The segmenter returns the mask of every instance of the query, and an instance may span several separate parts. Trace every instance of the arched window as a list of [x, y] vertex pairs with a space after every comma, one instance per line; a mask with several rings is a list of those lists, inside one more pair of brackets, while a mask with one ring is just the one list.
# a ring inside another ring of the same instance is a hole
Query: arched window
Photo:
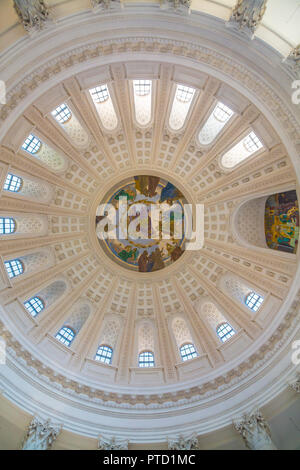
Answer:
[[12, 278], [17, 276], [23, 273], [24, 271], [23, 265], [21, 261], [18, 259], [12, 259], [14, 260], [9, 260], [4, 262], [9, 278]]
[[24, 142], [22, 146], [22, 149], [33, 155], [37, 153], [39, 150], [41, 146], [41, 142], [37, 137], [32, 134], [30, 134]]
[[75, 332], [70, 328], [66, 326], [64, 327], [62, 327], [56, 335], [56, 339], [57, 339], [61, 342], [67, 346], [70, 346], [75, 336]]
[[222, 157], [221, 162], [224, 167], [229, 169], [233, 168], [240, 163], [254, 154], [259, 150], [263, 148], [263, 144], [252, 130], [248, 135], [226, 152]]
[[252, 292], [246, 297], [245, 302], [246, 304], [251, 310], [255, 312], [259, 309], [262, 304], [264, 300], [260, 295], [255, 293], [256, 292]]
[[205, 146], [211, 144], [216, 138], [230, 119], [233, 116], [234, 112], [228, 107], [221, 102], [218, 102], [210, 115], [200, 130], [198, 135], [199, 143]]
[[113, 349], [110, 347], [106, 345], [100, 345], [95, 356], [95, 360], [99, 361], [106, 364], [111, 364], [112, 360]]
[[64, 103], [63, 103], [51, 112], [52, 116], [56, 119], [56, 121], [62, 124], [66, 122], [71, 118], [72, 114], [68, 106]]
[[155, 364], [154, 359], [154, 354], [150, 351], [144, 351], [139, 354], [139, 359], [138, 363], [139, 367], [145, 368], [148, 367], [154, 367]]
[[90, 90], [90, 93], [92, 98], [95, 103], [99, 103], [104, 102], [109, 99], [109, 94], [107, 85], [100, 85]]
[[235, 334], [235, 332], [234, 330], [229, 323], [225, 322], [219, 325], [216, 330], [217, 334], [222, 342], [225, 342]]
[[176, 94], [176, 98], [177, 100], [185, 103], [189, 103], [192, 99], [194, 95], [195, 91], [195, 89], [187, 86], [182, 85], [178, 85], [177, 87]]
[[134, 89], [134, 93], [139, 96], [144, 96], [148, 95], [151, 91], [151, 81], [149, 80], [135, 80], [133, 81]]
[[28, 312], [34, 317], [41, 311], [44, 309], [44, 302], [38, 297], [34, 297], [24, 302], [24, 305]]
[[180, 352], [182, 360], [185, 361], [192, 359], [198, 356], [195, 348], [193, 344], [189, 343], [187, 344], [185, 344], [180, 347]]
[[1, 217], [0, 220], [0, 234], [10, 234], [14, 232], [16, 228], [16, 225], [14, 219], [12, 218]]
[[7, 191], [16, 192], [17, 192], [21, 189], [22, 183], [22, 179], [19, 177], [10, 173], [8, 173], [5, 181], [3, 189]]

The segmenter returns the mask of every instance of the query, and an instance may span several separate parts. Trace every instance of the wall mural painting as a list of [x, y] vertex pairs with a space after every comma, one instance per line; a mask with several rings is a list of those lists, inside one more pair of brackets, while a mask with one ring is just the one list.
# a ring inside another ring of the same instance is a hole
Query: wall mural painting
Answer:
[[[117, 239], [98, 240], [100, 244], [111, 258], [119, 264], [129, 269], [143, 273], [158, 271], [178, 260], [184, 251], [185, 240], [184, 229], [184, 213], [183, 206], [187, 201], [178, 189], [171, 183], [157, 176], [139, 175], [127, 180], [105, 198], [102, 204], [112, 204], [116, 210], [116, 219], [115, 219]], [[128, 235], [127, 239], [122, 238], [120, 234], [120, 222], [122, 218], [127, 217], [127, 228], [138, 216], [139, 220], [135, 230], [139, 231], [142, 223], [149, 237], [135, 239]], [[161, 203], [166, 204], [167, 210], [162, 214], [159, 224], [159, 235], [153, 238], [153, 206], [161, 207]], [[130, 216], [130, 208], [137, 204], [143, 204], [146, 209], [144, 215], [138, 213]], [[122, 207], [119, 203], [120, 198], [126, 198], [129, 212], [122, 214]], [[179, 239], [175, 226], [176, 218], [182, 227], [182, 233]], [[182, 208], [181, 213], [177, 213], [167, 209], [175, 204]], [[98, 224], [103, 220], [103, 216], [96, 216], [96, 233]]]
[[290, 253], [296, 253], [299, 239], [299, 210], [296, 190], [292, 190], [283, 193], [279, 193], [271, 196], [267, 199], [265, 209], [265, 229], [266, 241], [269, 248]]

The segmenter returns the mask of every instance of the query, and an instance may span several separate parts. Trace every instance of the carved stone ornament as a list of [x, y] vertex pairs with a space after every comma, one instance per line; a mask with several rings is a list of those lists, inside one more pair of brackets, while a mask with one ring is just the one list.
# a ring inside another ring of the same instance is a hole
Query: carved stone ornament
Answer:
[[300, 375], [296, 380], [296, 381], [290, 384], [291, 388], [297, 393], [300, 393]]
[[259, 25], [262, 19], [266, 9], [267, 0], [238, 0], [237, 4], [233, 10], [227, 26], [232, 27], [235, 29], [241, 30], [250, 37], [253, 37], [255, 31]]
[[100, 436], [98, 440], [98, 450], [128, 450], [128, 441], [126, 440], [117, 439], [113, 436], [109, 438], [105, 438], [101, 436]]
[[164, 9], [173, 8], [178, 11], [181, 12], [190, 12], [191, 0], [161, 0], [160, 3], [161, 8]]
[[101, 10], [105, 10], [118, 9], [122, 7], [124, 7], [123, 6], [120, 1], [121, 0], [91, 0], [92, 7], [94, 12], [100, 11]]
[[300, 76], [300, 44], [292, 50], [289, 55], [284, 61], [288, 67], [290, 69], [294, 72]]
[[26, 31], [30, 32], [42, 29], [45, 25], [45, 24], [49, 19], [49, 9], [45, 4], [44, 0], [14, 0], [14, 7], [16, 12]]
[[51, 420], [43, 421], [36, 417], [34, 417], [30, 424], [25, 438], [22, 446], [22, 450], [50, 450], [53, 443], [56, 439], [61, 429], [61, 426], [54, 426], [49, 422]]
[[199, 450], [199, 446], [197, 437], [194, 435], [188, 437], [180, 436], [177, 439], [173, 440], [168, 440], [168, 449], [171, 450]]
[[272, 442], [270, 429], [268, 424], [265, 420], [260, 411], [256, 411], [252, 413], [244, 415], [241, 420], [234, 422], [234, 427], [241, 435], [247, 448], [251, 450], [277, 450], [273, 442]]

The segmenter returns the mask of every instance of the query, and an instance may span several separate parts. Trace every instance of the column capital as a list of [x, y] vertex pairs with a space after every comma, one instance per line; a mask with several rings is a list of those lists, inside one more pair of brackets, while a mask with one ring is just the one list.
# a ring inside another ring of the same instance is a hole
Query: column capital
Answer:
[[199, 445], [197, 437], [194, 433], [193, 435], [189, 436], [184, 436], [180, 435], [178, 438], [174, 439], [171, 440], [167, 439], [168, 446], [168, 450], [199, 450]]
[[98, 439], [98, 450], [128, 450], [128, 446], [129, 442], [128, 440], [118, 439], [114, 436], [106, 438], [100, 435]]
[[233, 422], [235, 428], [241, 435], [247, 448], [251, 450], [277, 450], [271, 438], [271, 433], [270, 428], [268, 424], [264, 418], [259, 410], [256, 410], [251, 413], [245, 414], [239, 419]]
[[50, 422], [50, 420], [43, 420], [37, 417], [34, 417], [29, 426], [22, 446], [22, 450], [50, 450], [54, 441], [55, 441], [58, 435], [61, 430], [61, 425], [55, 425]]
[[255, 31], [259, 25], [262, 19], [266, 9], [267, 0], [238, 0], [236, 6], [233, 8], [231, 16], [227, 24], [227, 26], [242, 32], [246, 34], [248, 37], [253, 38]]
[[49, 8], [45, 4], [44, 0], [13, 0], [14, 8], [20, 20], [24, 27], [27, 32], [32, 32], [41, 30], [49, 20], [50, 18]]

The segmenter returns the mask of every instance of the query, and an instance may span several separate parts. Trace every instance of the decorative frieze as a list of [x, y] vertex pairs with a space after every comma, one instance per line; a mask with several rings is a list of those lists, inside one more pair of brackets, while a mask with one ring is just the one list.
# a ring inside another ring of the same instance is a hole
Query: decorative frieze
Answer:
[[267, 0], [238, 0], [238, 1], [232, 12], [230, 19], [226, 26], [228, 26], [241, 31], [251, 38], [254, 36], [255, 31], [259, 25], [261, 21], [266, 10]]
[[270, 428], [268, 424], [262, 415], [260, 411], [256, 410], [250, 414], [244, 414], [242, 419], [234, 422], [234, 427], [241, 435], [247, 448], [251, 450], [276, 450], [276, 447], [272, 441]]
[[38, 31], [44, 28], [45, 24], [49, 21], [49, 9], [45, 4], [44, 0], [14, 0], [14, 7], [17, 14], [26, 31], [30, 32]]
[[55, 441], [61, 429], [61, 426], [55, 426], [48, 420], [44, 421], [35, 416], [29, 426], [26, 436], [22, 445], [22, 450], [50, 450], [54, 441]]

